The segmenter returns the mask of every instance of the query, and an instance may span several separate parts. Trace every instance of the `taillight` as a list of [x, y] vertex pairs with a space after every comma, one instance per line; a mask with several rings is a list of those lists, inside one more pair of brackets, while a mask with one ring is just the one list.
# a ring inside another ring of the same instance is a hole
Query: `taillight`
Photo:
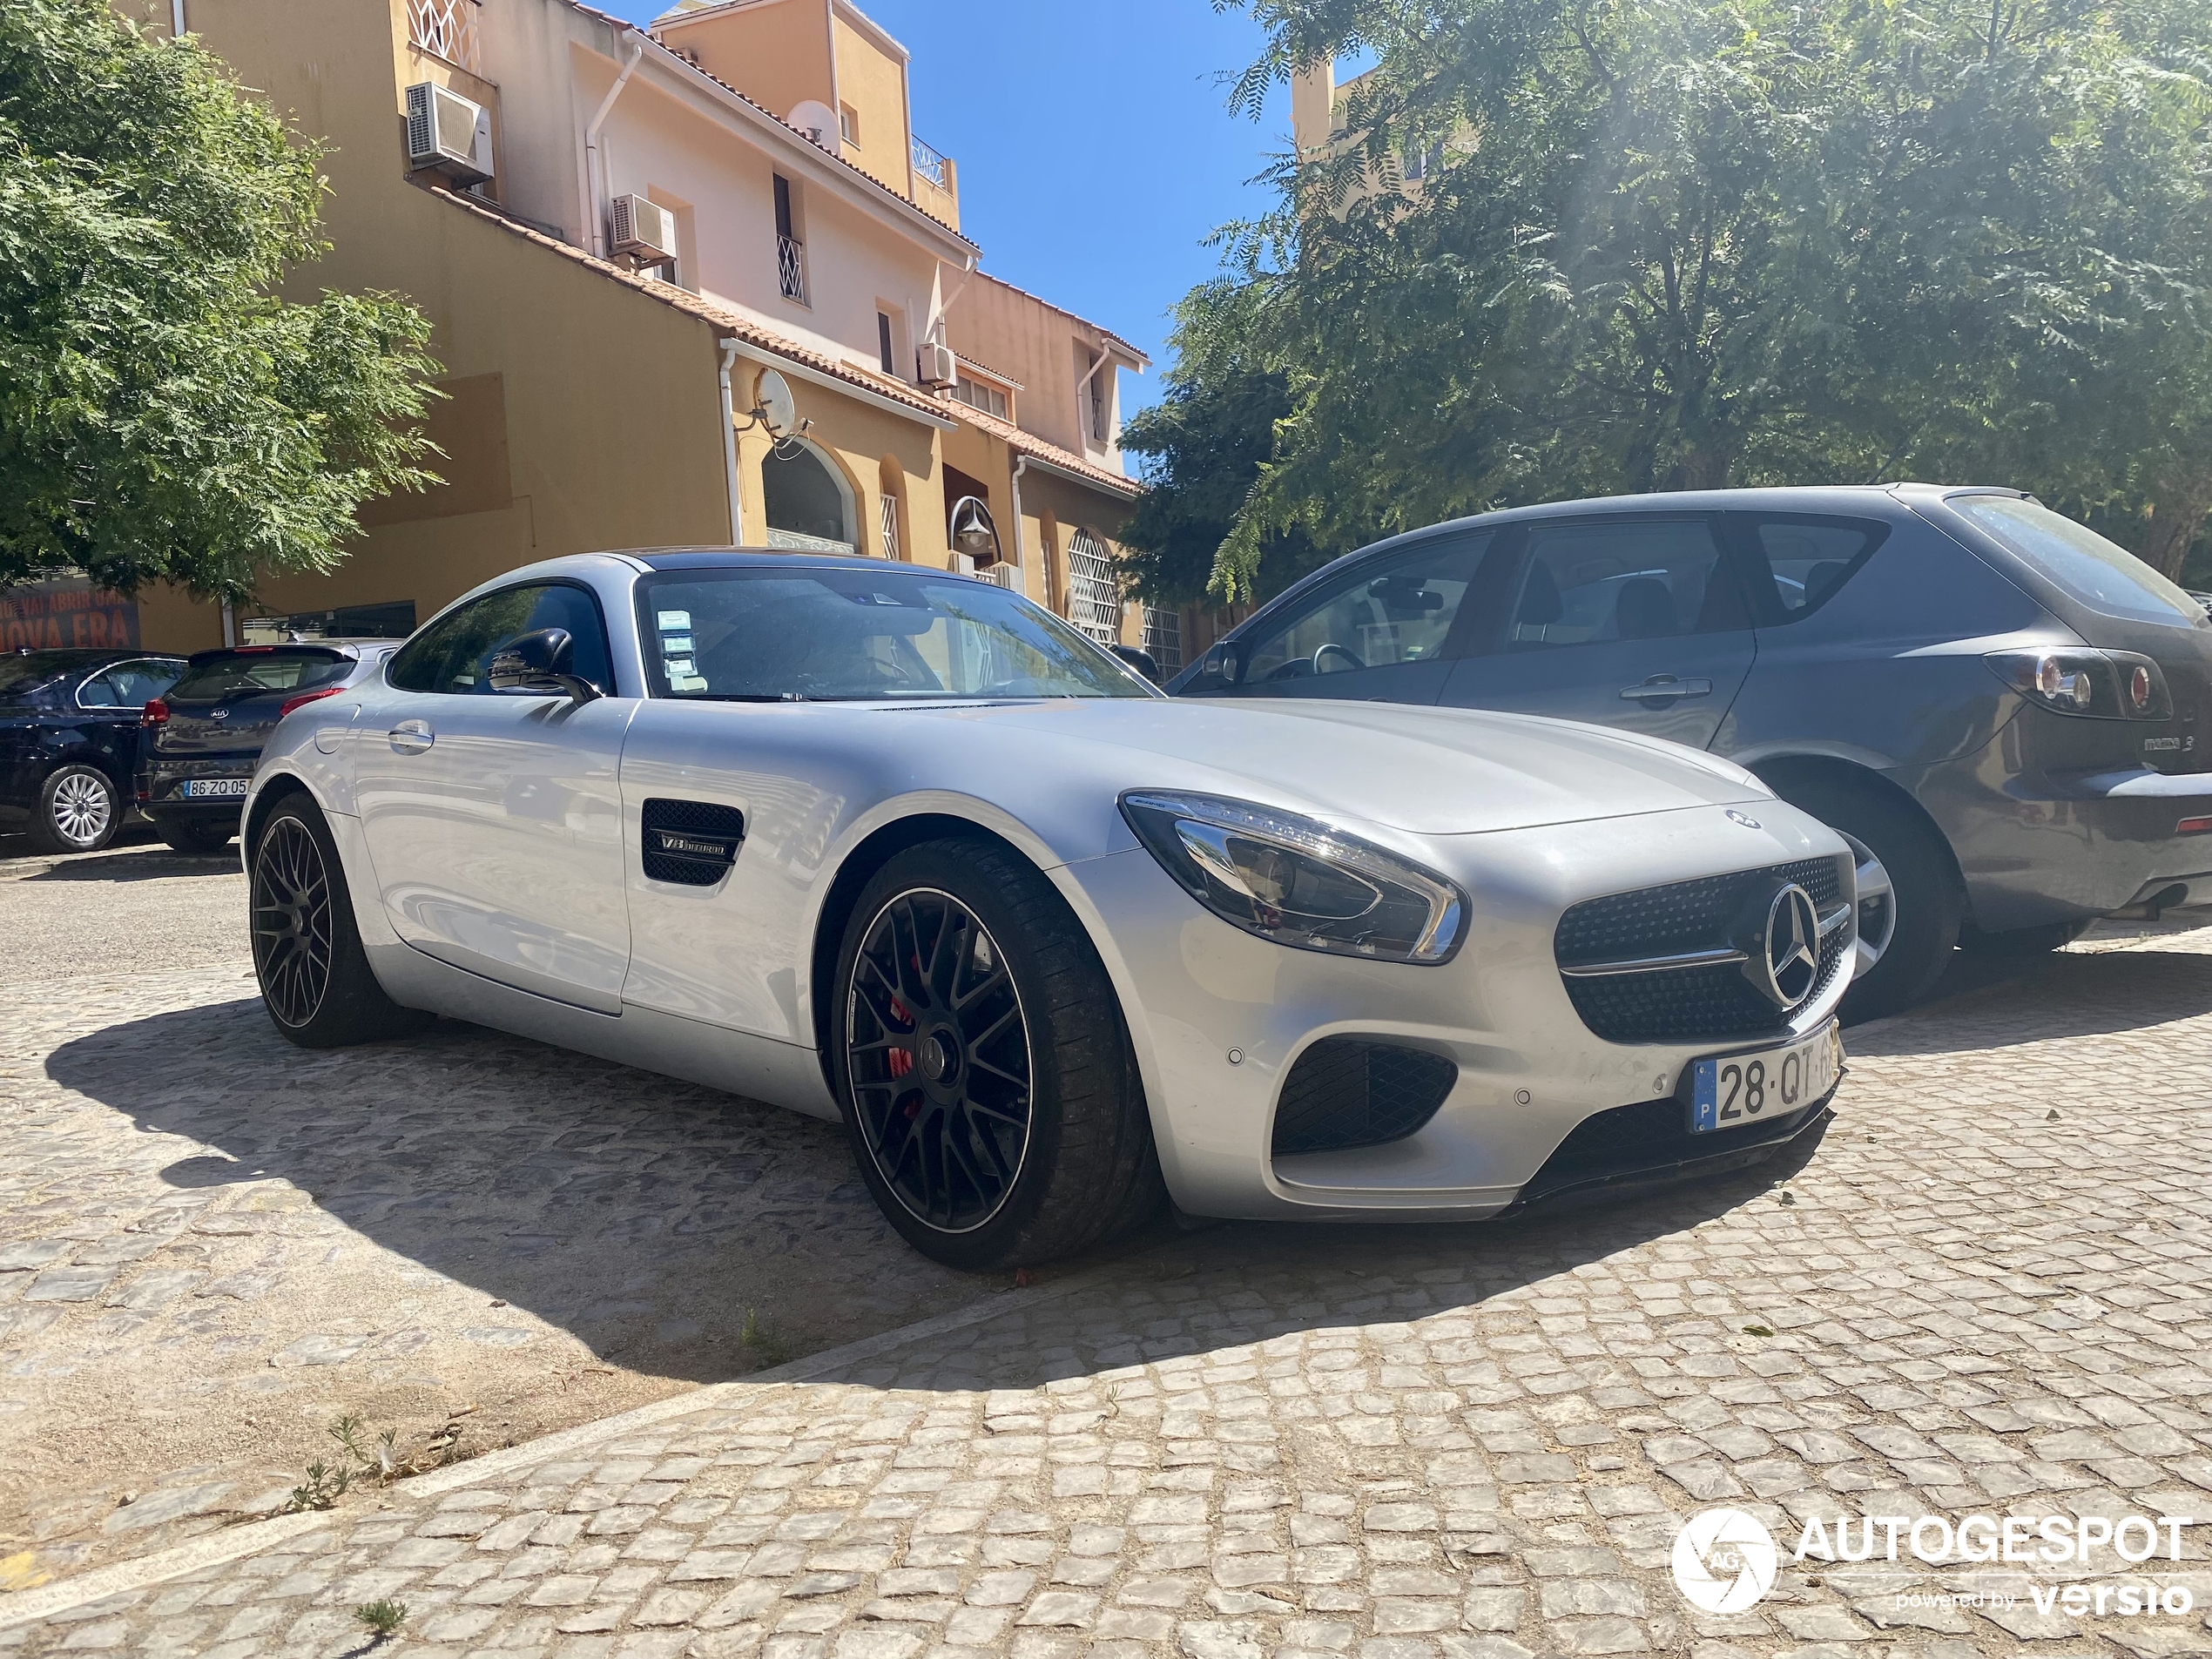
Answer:
[[2060, 647], [2053, 650], [1993, 653], [1985, 658], [1992, 670], [2027, 699], [2059, 713], [2099, 718], [2168, 719], [2173, 713], [2172, 702], [2162, 671], [2153, 659], [2134, 653]]
[[2212, 833], [2212, 816], [2198, 816], [2182, 819], [2178, 822], [2176, 832], [2177, 835], [2188, 835]]
[[301, 693], [289, 698], [281, 705], [279, 715], [280, 720], [299, 707], [312, 702], [336, 695], [344, 687], [336, 686]]
[[152, 698], [143, 707], [140, 725], [145, 727], [158, 726], [165, 724], [170, 717], [170, 709], [165, 700], [159, 698]]

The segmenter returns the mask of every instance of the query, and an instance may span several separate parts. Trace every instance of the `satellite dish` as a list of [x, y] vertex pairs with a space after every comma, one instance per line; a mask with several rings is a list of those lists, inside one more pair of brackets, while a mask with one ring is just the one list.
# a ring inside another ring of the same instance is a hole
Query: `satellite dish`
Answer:
[[816, 100], [808, 99], [801, 101], [793, 106], [787, 118], [789, 124], [804, 133], [819, 146], [834, 152], [840, 135], [838, 116], [827, 105]]
[[784, 376], [778, 371], [770, 369], [764, 372], [759, 380], [756, 402], [762, 424], [772, 438], [779, 441], [796, 433], [799, 428], [799, 420], [792, 394]]

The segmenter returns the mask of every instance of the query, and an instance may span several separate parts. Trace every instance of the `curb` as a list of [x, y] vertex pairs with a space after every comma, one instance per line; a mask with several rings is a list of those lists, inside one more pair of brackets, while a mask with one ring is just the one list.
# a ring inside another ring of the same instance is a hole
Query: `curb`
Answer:
[[[458, 1463], [388, 1488], [396, 1501], [433, 1497], [685, 1415], [750, 1399], [765, 1391], [799, 1384], [866, 1359], [1090, 1288], [1109, 1280], [1148, 1252], [1023, 1290], [1000, 1293], [938, 1316], [729, 1381], [697, 1387], [636, 1408]], [[0, 1597], [0, 1630], [50, 1619], [58, 1613], [238, 1559], [348, 1517], [344, 1510], [277, 1516], [226, 1527], [154, 1554]]]

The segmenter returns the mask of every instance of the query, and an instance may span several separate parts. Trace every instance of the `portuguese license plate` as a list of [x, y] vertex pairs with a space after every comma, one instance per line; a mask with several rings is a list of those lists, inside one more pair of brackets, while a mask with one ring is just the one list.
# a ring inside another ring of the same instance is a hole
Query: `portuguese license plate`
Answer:
[[226, 798], [242, 798], [246, 794], [249, 780], [245, 779], [199, 779], [188, 780], [183, 785], [182, 794], [190, 799]]
[[1816, 1034], [1787, 1045], [1694, 1062], [1690, 1128], [1694, 1134], [1743, 1127], [1794, 1113], [1827, 1096], [1840, 1076], [1843, 1052], [1838, 1028], [1832, 1023]]

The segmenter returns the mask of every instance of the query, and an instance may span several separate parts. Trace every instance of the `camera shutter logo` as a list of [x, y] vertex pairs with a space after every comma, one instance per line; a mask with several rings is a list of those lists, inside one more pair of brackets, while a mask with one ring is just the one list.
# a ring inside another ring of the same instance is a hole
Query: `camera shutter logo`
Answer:
[[1674, 1543], [1670, 1563], [1675, 1581], [1686, 1600], [1703, 1612], [1722, 1615], [1741, 1612], [1757, 1603], [1773, 1587], [1780, 1555], [1771, 1534], [1756, 1517], [1731, 1508], [1716, 1508], [1699, 1513], [1684, 1523]]

